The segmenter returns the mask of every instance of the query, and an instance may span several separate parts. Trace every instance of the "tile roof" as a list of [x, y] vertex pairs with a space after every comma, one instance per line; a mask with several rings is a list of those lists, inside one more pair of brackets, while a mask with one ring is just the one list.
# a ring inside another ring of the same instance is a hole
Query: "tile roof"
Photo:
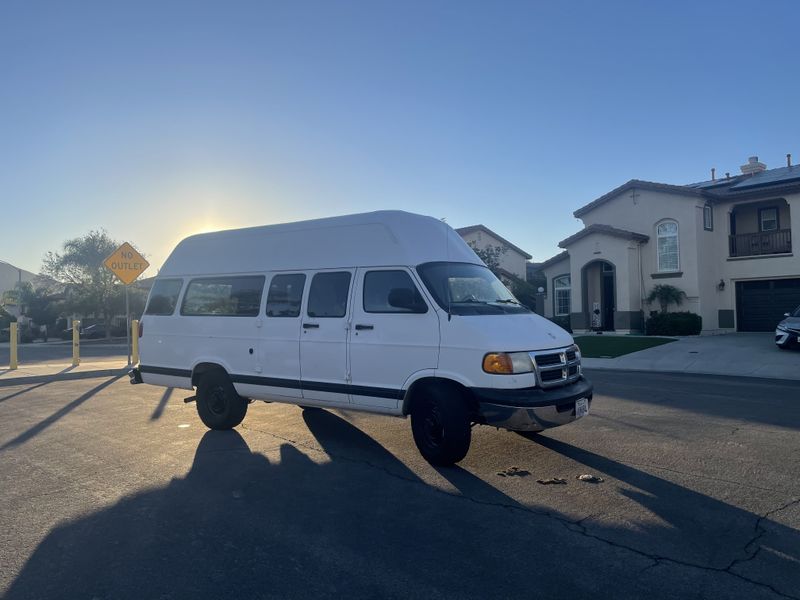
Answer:
[[558, 254], [546, 260], [538, 265], [539, 269], [543, 269], [557, 263], [569, 258], [569, 253], [565, 250]]
[[616, 228], [608, 225], [598, 224], [593, 224], [588, 226], [562, 241], [557, 245], [562, 248], [565, 248], [572, 243], [582, 238], [594, 233], [606, 235], [619, 238], [645, 242], [649, 241], [649, 236], [635, 232]]
[[633, 179], [574, 211], [573, 215], [578, 218], [630, 189], [642, 189], [667, 192], [692, 197], [701, 197], [712, 202], [741, 197], [756, 197], [760, 195], [769, 195], [778, 192], [800, 191], [800, 165], [795, 165], [762, 171], [751, 175], [738, 175], [728, 178], [705, 181], [684, 185], [674, 185]]
[[703, 192], [701, 190], [687, 186], [666, 184], [654, 182], [632, 179], [582, 207], [574, 211], [573, 215], [578, 218], [592, 210], [598, 206], [616, 197], [620, 194], [630, 189], [645, 189], [689, 195], [690, 196], [701, 196]]
[[492, 236], [499, 241], [523, 256], [528, 260], [529, 260], [533, 257], [521, 249], [482, 224], [470, 226], [455, 229], [455, 231], [463, 237], [465, 235], [476, 231], [480, 231]]

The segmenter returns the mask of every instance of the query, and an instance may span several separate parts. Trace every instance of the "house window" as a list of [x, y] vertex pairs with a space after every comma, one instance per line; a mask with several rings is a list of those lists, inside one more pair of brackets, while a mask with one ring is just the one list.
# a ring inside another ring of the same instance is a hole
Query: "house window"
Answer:
[[764, 232], [769, 231], [774, 231], [779, 229], [778, 210], [775, 206], [768, 208], [763, 208], [759, 210], [759, 215], [760, 231]]
[[706, 204], [703, 208], [703, 225], [705, 230], [712, 231], [713, 229], [713, 213], [711, 205]]
[[556, 316], [565, 316], [570, 314], [571, 306], [571, 282], [570, 275], [563, 275], [558, 277], [554, 278], [553, 282], [554, 296], [554, 311]]
[[658, 272], [679, 271], [679, 249], [678, 226], [677, 222], [673, 221], [661, 222], [657, 227], [657, 250]]

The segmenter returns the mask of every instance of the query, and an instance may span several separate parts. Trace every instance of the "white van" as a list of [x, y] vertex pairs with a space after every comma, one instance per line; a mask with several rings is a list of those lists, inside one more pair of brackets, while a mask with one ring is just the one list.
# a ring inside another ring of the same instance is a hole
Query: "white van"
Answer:
[[567, 332], [521, 305], [452, 228], [433, 218], [397, 211], [371, 213], [195, 235], [180, 242], [164, 264], [153, 285], [140, 326], [140, 365], [131, 372], [131, 382], [198, 390], [195, 398], [200, 419], [211, 429], [230, 429], [241, 423], [252, 400], [410, 416], [413, 437], [422, 455], [432, 464], [449, 465], [460, 461], [469, 449], [472, 424], [485, 424], [512, 430], [537, 431], [569, 423], [587, 414], [593, 385], [581, 375], [580, 352]]

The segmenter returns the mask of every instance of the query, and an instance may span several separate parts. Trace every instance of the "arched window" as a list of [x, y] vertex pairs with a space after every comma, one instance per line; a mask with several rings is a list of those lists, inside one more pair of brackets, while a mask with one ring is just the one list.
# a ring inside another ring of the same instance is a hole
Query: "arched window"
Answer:
[[570, 314], [571, 306], [571, 301], [570, 297], [571, 291], [571, 282], [570, 275], [567, 274], [556, 277], [553, 281], [554, 299], [554, 310], [555, 316], [566, 316]]
[[657, 250], [658, 272], [679, 271], [679, 243], [678, 224], [674, 221], [665, 221], [657, 225]]

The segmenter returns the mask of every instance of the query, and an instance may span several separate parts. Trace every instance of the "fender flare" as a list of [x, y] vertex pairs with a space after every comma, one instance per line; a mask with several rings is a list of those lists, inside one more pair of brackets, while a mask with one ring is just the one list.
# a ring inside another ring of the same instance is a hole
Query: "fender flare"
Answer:
[[468, 389], [473, 388], [473, 383], [464, 377], [462, 374], [438, 369], [424, 369], [414, 373], [406, 379], [402, 387], [401, 412], [404, 416], [409, 414], [411, 396], [410, 392], [414, 384], [424, 379], [433, 379], [454, 382]]

